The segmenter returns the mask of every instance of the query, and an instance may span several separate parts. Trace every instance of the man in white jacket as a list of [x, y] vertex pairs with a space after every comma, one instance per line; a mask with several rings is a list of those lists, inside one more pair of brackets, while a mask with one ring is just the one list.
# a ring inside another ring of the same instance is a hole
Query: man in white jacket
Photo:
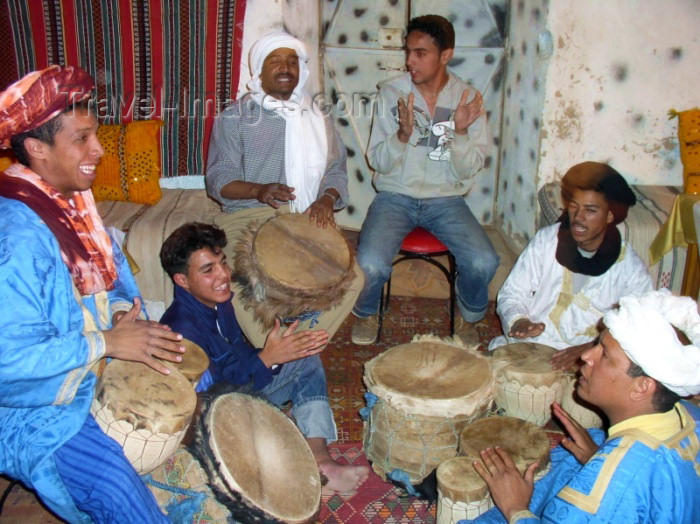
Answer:
[[647, 267], [630, 246], [623, 241], [616, 226], [626, 218], [628, 209], [637, 202], [634, 194], [624, 178], [609, 165], [596, 162], [583, 162], [570, 168], [562, 180], [562, 194], [565, 210], [558, 223], [541, 229], [530, 242], [518, 259], [498, 294], [497, 309], [505, 334], [492, 340], [488, 349], [519, 341], [537, 342], [561, 350], [552, 360], [554, 368], [568, 368], [575, 364], [582, 353], [592, 346], [598, 332], [597, 326], [604, 313], [616, 305], [622, 296], [643, 294], [653, 288]]

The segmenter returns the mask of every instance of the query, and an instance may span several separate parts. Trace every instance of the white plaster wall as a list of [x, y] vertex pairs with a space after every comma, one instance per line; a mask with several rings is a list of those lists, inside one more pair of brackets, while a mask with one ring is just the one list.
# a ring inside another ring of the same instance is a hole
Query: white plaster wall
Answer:
[[319, 9], [318, 0], [247, 0], [244, 21], [243, 43], [241, 63], [241, 71], [238, 90], [238, 96], [247, 91], [246, 84], [250, 78], [250, 71], [248, 65], [248, 56], [250, 48], [259, 38], [274, 29], [283, 29], [306, 43], [309, 54], [309, 64], [310, 74], [307, 86], [312, 95], [320, 91], [320, 71], [318, 50], [319, 46]]
[[677, 143], [677, 119], [668, 120], [668, 111], [689, 109], [700, 105], [700, 90], [697, 85], [700, 74], [700, 29], [700, 0], [550, 0], [548, 26], [553, 35], [554, 51], [547, 75], [538, 186], [548, 181], [559, 180], [570, 165], [583, 160], [608, 161], [631, 182], [647, 185], [682, 185], [682, 170]]

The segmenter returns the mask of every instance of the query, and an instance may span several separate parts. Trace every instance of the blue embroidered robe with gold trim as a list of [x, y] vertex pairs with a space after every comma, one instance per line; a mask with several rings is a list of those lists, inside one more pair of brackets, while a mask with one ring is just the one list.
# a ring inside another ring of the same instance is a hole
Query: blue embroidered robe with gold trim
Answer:
[[82, 522], [86, 516], [77, 510], [61, 481], [53, 461], [52, 453], [78, 431], [86, 419], [94, 393], [96, 378], [91, 368], [105, 353], [104, 338], [100, 330], [110, 329], [113, 312], [130, 309], [132, 298], [140, 295], [126, 260], [115, 244], [114, 252], [119, 278], [112, 291], [89, 296], [79, 296], [61, 254], [57, 240], [40, 218], [23, 203], [0, 197], [0, 471], [19, 480], [36, 491], [48, 506], [72, 522]]

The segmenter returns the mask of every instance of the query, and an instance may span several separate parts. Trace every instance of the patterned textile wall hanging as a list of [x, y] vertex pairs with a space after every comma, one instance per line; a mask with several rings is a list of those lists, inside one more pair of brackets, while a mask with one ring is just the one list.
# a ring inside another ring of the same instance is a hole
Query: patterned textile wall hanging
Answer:
[[53, 64], [80, 65], [95, 78], [97, 86], [96, 108], [101, 121], [108, 124], [150, 119], [162, 119], [165, 123], [161, 140], [162, 176], [204, 173], [208, 137], [214, 117], [237, 91], [241, 53], [245, 0], [5, 0], [0, 7], [0, 49], [3, 54], [3, 65], [0, 72], [0, 89], [29, 72]]

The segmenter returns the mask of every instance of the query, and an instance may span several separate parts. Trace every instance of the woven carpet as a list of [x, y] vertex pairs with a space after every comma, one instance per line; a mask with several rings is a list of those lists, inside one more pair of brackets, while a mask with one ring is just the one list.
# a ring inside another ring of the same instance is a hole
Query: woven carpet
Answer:
[[[409, 342], [415, 334], [449, 335], [449, 319], [446, 300], [438, 299], [392, 296], [389, 308], [385, 315], [381, 338], [377, 343], [367, 346], [356, 346], [349, 340], [354, 317], [349, 317], [343, 324], [322, 356], [327, 373], [329, 394], [340, 438], [331, 448], [331, 454], [340, 462], [356, 464], [368, 464], [362, 452], [362, 423], [358, 412], [364, 405], [365, 388], [362, 379], [364, 363], [380, 353], [396, 345]], [[336, 523], [354, 524], [371, 523], [430, 523], [435, 521], [435, 506], [429, 507], [425, 501], [405, 496], [403, 490], [383, 481], [373, 471], [368, 479], [353, 496], [324, 495], [318, 521], [325, 524]], [[41, 506], [33, 495], [16, 485], [6, 502], [5, 509], [0, 517], [0, 523], [8, 522], [36, 523], [59, 522]], [[494, 305], [490, 304], [486, 317], [477, 326], [483, 348], [492, 337], [500, 334], [500, 324], [494, 312]], [[0, 494], [7, 483], [0, 478]], [[211, 520], [198, 520], [198, 522], [211, 522]]]

